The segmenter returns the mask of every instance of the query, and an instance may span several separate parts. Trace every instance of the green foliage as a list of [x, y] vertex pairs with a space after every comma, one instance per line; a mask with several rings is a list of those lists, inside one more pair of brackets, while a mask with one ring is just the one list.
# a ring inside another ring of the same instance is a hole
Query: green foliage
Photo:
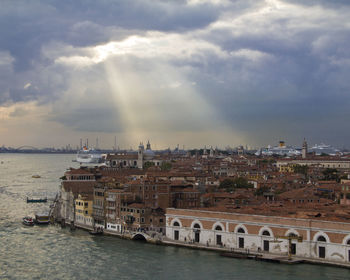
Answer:
[[224, 189], [228, 192], [233, 191], [234, 189], [234, 181], [231, 179], [225, 179], [220, 183], [219, 188]]
[[254, 194], [257, 196], [259, 196], [264, 195], [262, 194], [269, 191], [269, 188], [265, 186], [264, 187], [258, 188], [255, 192]]
[[149, 169], [147, 168], [151, 167], [155, 165], [154, 162], [150, 162], [148, 161], [144, 163], [144, 169]]
[[334, 180], [339, 181], [339, 177], [338, 170], [334, 168], [328, 168], [324, 170], [323, 169], [322, 173], [324, 177], [323, 179], [326, 180]]
[[234, 186], [237, 188], [252, 188], [254, 187], [253, 184], [250, 183], [249, 184], [247, 179], [243, 177], [239, 177], [235, 179], [234, 180]]
[[62, 180], [67, 180], [66, 176], [63, 176], [59, 178]]
[[295, 164], [297, 165], [293, 165], [293, 168], [292, 166], [294, 172], [297, 173], [305, 175], [307, 175], [308, 171], [308, 166], [306, 165], [301, 165]]
[[237, 188], [253, 188], [253, 185], [249, 183], [248, 182], [246, 178], [242, 177], [237, 177], [239, 178], [231, 179], [226, 179], [221, 182], [219, 188], [224, 189], [228, 192], [233, 191]]
[[265, 159], [261, 160], [257, 163], [261, 165], [272, 164], [276, 163], [276, 160], [274, 159]]
[[168, 162], [162, 162], [161, 166], [160, 167], [162, 171], [167, 171], [171, 170], [172, 166], [172, 164]]

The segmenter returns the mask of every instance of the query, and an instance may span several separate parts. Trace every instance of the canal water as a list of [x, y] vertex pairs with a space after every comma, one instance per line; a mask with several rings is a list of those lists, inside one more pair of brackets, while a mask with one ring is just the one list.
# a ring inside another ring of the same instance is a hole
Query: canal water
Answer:
[[[26, 227], [21, 224], [22, 217], [40, 211], [48, 210], [50, 204], [27, 204], [25, 200], [27, 196], [32, 197], [47, 196], [52, 199], [58, 191], [61, 176], [68, 167], [77, 167], [77, 163], [72, 162], [74, 155], [14, 154], [0, 154], [0, 279], [168, 279], [261, 279], [278, 280], [305, 279], [311, 280], [336, 279], [350, 279], [350, 270], [325, 266], [311, 265], [282, 265], [259, 262], [252, 260], [243, 260], [220, 257], [217, 253], [183, 248], [160, 246], [119, 239], [115, 237], [93, 236], [82, 230], [77, 230], [72, 232], [68, 229], [62, 229], [58, 226], [42, 226]], [[32, 178], [32, 175], [38, 175], [42, 178]]]

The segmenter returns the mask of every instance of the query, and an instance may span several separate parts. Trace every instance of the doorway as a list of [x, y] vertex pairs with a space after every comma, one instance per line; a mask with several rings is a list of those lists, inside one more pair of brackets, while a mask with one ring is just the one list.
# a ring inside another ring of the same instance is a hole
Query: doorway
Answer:
[[269, 241], [268, 240], [264, 240], [263, 243], [263, 250], [268, 252], [269, 250]]
[[174, 232], [174, 240], [179, 240], [179, 232], [180, 231], [176, 230]]
[[319, 251], [318, 249], [319, 253], [319, 258], [325, 258], [326, 254], [326, 248], [323, 246], [319, 246]]
[[291, 253], [292, 255], [296, 255], [296, 244], [295, 243], [291, 243]]
[[238, 244], [239, 242], [239, 248], [244, 248], [244, 238], [243, 237], [239, 237], [238, 242], [239, 240]]
[[200, 233], [201, 232], [197, 231], [195, 233], [195, 242], [198, 243], [200, 242]]
[[222, 236], [220, 235], [216, 235], [216, 244], [218, 245], [222, 245]]

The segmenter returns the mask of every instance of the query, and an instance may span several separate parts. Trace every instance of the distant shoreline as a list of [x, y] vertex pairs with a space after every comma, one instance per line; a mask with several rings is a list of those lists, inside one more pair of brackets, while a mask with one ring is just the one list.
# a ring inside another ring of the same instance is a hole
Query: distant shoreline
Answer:
[[0, 154], [75, 154], [78, 152], [76, 151], [0, 151]]

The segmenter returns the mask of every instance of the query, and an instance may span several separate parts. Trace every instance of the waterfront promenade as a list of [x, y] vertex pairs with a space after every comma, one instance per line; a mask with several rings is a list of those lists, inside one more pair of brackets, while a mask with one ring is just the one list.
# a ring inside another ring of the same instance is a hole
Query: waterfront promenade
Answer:
[[[350, 264], [339, 262], [330, 261], [305, 257], [300, 257], [294, 256], [289, 260], [287, 253], [283, 254], [270, 253], [246, 249], [232, 248], [227, 248], [222, 246], [212, 245], [205, 245], [193, 242], [175, 241], [168, 238], [165, 235], [157, 234], [153, 237], [147, 233], [141, 232], [135, 232], [129, 231], [122, 233], [109, 230], [104, 230], [103, 234], [123, 239], [134, 240], [135, 236], [142, 236], [146, 239], [138, 238], [136, 240], [142, 240], [151, 244], [167, 246], [180, 247], [195, 250], [202, 250], [216, 252], [222, 256], [231, 258], [244, 259], [282, 264], [296, 265], [297, 264], [311, 264], [332, 266], [350, 269]], [[91, 231], [91, 228], [81, 227], [77, 227], [83, 230]]]

